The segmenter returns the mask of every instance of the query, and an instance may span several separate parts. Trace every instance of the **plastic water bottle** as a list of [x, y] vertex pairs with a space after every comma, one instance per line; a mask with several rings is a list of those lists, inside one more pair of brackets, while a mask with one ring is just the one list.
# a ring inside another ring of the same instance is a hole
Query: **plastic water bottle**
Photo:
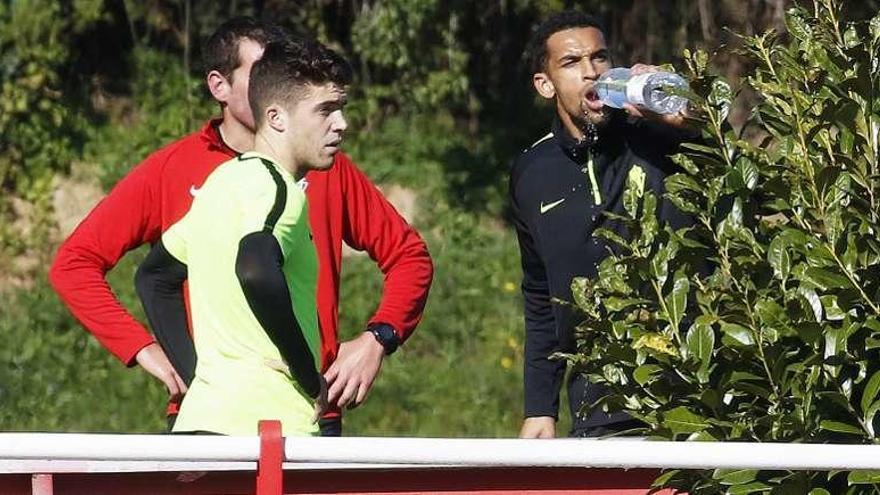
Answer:
[[627, 103], [646, 108], [651, 111], [664, 114], [676, 113], [684, 109], [688, 102], [687, 98], [666, 92], [663, 88], [670, 87], [688, 89], [688, 82], [679, 75], [668, 72], [655, 72], [632, 75], [630, 68], [614, 68], [605, 72], [595, 83], [594, 88], [599, 98], [605, 105], [615, 108], [621, 108]]

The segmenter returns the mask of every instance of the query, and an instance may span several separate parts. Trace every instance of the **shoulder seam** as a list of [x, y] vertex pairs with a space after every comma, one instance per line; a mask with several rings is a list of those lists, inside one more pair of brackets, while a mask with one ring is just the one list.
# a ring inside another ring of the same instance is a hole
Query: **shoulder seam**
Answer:
[[287, 200], [287, 188], [286, 184], [281, 176], [271, 163], [264, 159], [259, 158], [268, 171], [276, 185], [275, 201], [265, 221], [263, 231], [270, 233], [273, 231], [285, 208]]

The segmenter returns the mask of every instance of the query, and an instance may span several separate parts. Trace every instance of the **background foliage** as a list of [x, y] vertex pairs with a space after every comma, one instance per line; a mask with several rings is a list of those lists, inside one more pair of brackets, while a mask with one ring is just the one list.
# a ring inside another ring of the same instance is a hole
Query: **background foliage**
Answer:
[[[105, 191], [150, 151], [194, 129], [215, 110], [202, 87], [198, 44], [223, 20], [236, 13], [264, 16], [320, 38], [349, 56], [357, 73], [348, 111], [352, 122], [346, 149], [377, 184], [407, 186], [417, 195], [415, 223], [426, 239], [438, 270], [423, 324], [408, 344], [386, 364], [369, 402], [346, 416], [346, 433], [445, 436], [513, 436], [518, 429], [521, 407], [522, 332], [518, 256], [513, 236], [505, 223], [506, 166], [514, 155], [546, 132], [552, 111], [537, 103], [519, 62], [529, 31], [545, 14], [574, 5], [604, 18], [617, 64], [674, 62], [683, 70], [681, 50], [690, 46], [715, 51], [721, 44], [739, 45], [722, 27], [751, 35], [772, 27], [785, 31], [782, 14], [790, 1], [596, 0], [592, 1], [532, 0], [449, 1], [413, 0], [206, 1], [202, 0], [0, 0], [0, 281], [0, 331], [6, 342], [0, 352], [0, 429], [76, 431], [162, 431], [164, 391], [140, 371], [124, 369], [74, 322], [45, 283], [45, 269], [60, 238], [52, 199], [57, 183], [77, 164], [76, 179], [93, 178]], [[341, 322], [346, 335], [358, 333], [375, 305], [381, 279], [369, 258], [349, 257], [344, 264]], [[136, 251], [111, 273], [111, 282], [127, 307], [143, 320], [132, 286], [133, 271], [144, 254]], [[724, 52], [713, 59], [713, 70], [734, 81], [757, 62]], [[732, 107], [732, 122], [739, 129], [755, 96], [746, 95]], [[861, 19], [878, 10], [876, 0], [853, 3], [848, 16]]]
[[[684, 171], [667, 179], [666, 199], [694, 217], [696, 226], [677, 230], [658, 224], [654, 213], [659, 197], [633, 189], [626, 192], [628, 239], [606, 231], [601, 235], [617, 245], [617, 252], [602, 262], [597, 280], [575, 280], [575, 300], [588, 319], [582, 326], [578, 353], [568, 358], [584, 372], [617, 391], [602, 406], [626, 411], [645, 422], [648, 435], [677, 440], [878, 443], [880, 400], [880, 287], [878, 283], [880, 194], [880, 16], [857, 23], [844, 23], [840, 4], [834, 0], [817, 0], [811, 7], [789, 9], [785, 19], [788, 37], [771, 32], [744, 37], [742, 48], [755, 69], [746, 82], [761, 97], [746, 125], [764, 137], [757, 144], [746, 141], [725, 119], [733, 96], [727, 83], [708, 74], [706, 53], [695, 52], [687, 59], [701, 112], [702, 141], [675, 158]], [[743, 470], [716, 470], [712, 472], [669, 471], [657, 484], [686, 489], [688, 493], [875, 493], [878, 472], [778, 472]]]

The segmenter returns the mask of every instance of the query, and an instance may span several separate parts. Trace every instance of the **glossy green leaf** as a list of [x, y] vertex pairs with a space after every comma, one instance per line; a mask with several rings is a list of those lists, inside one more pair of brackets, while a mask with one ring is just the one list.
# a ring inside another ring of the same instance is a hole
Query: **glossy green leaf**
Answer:
[[874, 16], [869, 23], [870, 33], [872, 40], [875, 45], [880, 43], [880, 14]]
[[874, 402], [880, 390], [880, 371], [876, 371], [870, 378], [865, 386], [860, 402], [862, 413], [866, 413]]
[[841, 308], [838, 303], [837, 297], [832, 295], [828, 295], [826, 296], [821, 296], [820, 299], [822, 303], [826, 319], [829, 321], [841, 321], [846, 317], [846, 313]]
[[691, 355], [700, 362], [700, 370], [706, 371], [710, 365], [715, 342], [715, 335], [711, 326], [700, 322], [692, 324], [688, 332], [686, 338], [687, 347]]
[[704, 189], [689, 175], [680, 173], [669, 176], [665, 181], [666, 191], [674, 194], [683, 191], [700, 192]]
[[805, 273], [806, 278], [824, 291], [832, 289], [842, 289], [852, 287], [847, 277], [828, 269], [812, 268], [808, 268]]
[[736, 166], [742, 178], [745, 187], [750, 190], [754, 190], [757, 185], [759, 177], [759, 172], [757, 167], [753, 161], [746, 156], [742, 156], [737, 162]]
[[[764, 493], [769, 493], [773, 486], [760, 481], [753, 481], [745, 484], [732, 486], [724, 493], [727, 495], [744, 495]], [[725, 484], [723, 480], [721, 484]]]
[[880, 401], [875, 401], [864, 413], [863, 417], [863, 421], [868, 432], [871, 438], [876, 438], [878, 432], [875, 429], [875, 425], [874, 420], [880, 410]]
[[685, 433], [694, 433], [706, 429], [709, 425], [705, 418], [692, 412], [683, 406], [679, 406], [663, 414], [663, 425], [670, 429], [674, 434]]
[[812, 30], [808, 23], [804, 20], [800, 9], [790, 9], [788, 13], [785, 17], [785, 24], [791, 34], [801, 41], [806, 41], [811, 40], [813, 35]]
[[868, 350], [880, 348], [880, 337], [875, 337], [871, 336], [873, 337], [867, 337], [865, 341], [865, 346], [866, 350]]
[[822, 322], [823, 318], [823, 307], [819, 297], [814, 289], [803, 286], [798, 287], [798, 293], [811, 311], [816, 322]]
[[755, 344], [752, 332], [749, 329], [738, 324], [733, 323], [721, 322], [720, 325], [721, 332], [735, 343], [739, 345], [750, 346]]
[[847, 481], [850, 485], [867, 484], [876, 484], [880, 483], [880, 470], [865, 470], [863, 471], [851, 471], [847, 477]]
[[640, 366], [633, 371], [633, 379], [640, 385], [644, 385], [654, 380], [658, 373], [662, 371], [664, 367], [654, 364], [646, 364]]
[[713, 471], [712, 478], [724, 485], [742, 485], [751, 482], [755, 480], [759, 471], [752, 469], [717, 469]]
[[666, 485], [669, 481], [681, 472], [681, 470], [671, 470], [665, 472], [656, 478], [652, 483], [651, 487], [662, 487]]
[[660, 247], [650, 261], [652, 273], [660, 287], [664, 285], [668, 276], [669, 261], [676, 256], [679, 247], [677, 242], [668, 242]]
[[682, 270], [678, 270], [674, 276], [674, 284], [671, 293], [667, 296], [665, 301], [668, 319], [673, 329], [677, 329], [685, 313], [690, 286], [687, 274]]
[[603, 228], [599, 228], [594, 231], [593, 236], [610, 241], [611, 243], [628, 251], [630, 244], [627, 240], [615, 232], [609, 229]]
[[609, 296], [602, 299], [602, 303], [609, 311], [618, 312], [631, 307], [645, 304], [650, 302], [649, 300], [641, 298], [622, 298]]
[[774, 275], [783, 280], [787, 279], [791, 271], [792, 260], [789, 251], [789, 241], [787, 237], [780, 235], [773, 239], [768, 249], [767, 256], [767, 260], [774, 271]]
[[697, 432], [692, 434], [687, 437], [686, 441], [693, 442], [711, 442], [719, 440], [716, 438], [707, 431], [703, 431]]
[[826, 359], [837, 355], [846, 351], [847, 345], [847, 340], [846, 329], [837, 327], [833, 328], [825, 328], [825, 347], [824, 356]]
[[856, 426], [838, 421], [828, 420], [824, 420], [820, 422], [820, 428], [824, 430], [847, 434], [860, 435], [864, 435], [864, 431]]
[[595, 305], [592, 297], [592, 291], [589, 280], [585, 278], [575, 278], [571, 284], [572, 296], [575, 303], [581, 308], [589, 312], [591, 308]]

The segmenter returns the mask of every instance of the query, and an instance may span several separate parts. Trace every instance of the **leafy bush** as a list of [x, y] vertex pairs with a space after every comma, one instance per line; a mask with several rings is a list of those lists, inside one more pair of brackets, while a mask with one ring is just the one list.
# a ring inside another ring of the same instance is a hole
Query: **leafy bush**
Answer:
[[[70, 163], [77, 155], [83, 131], [84, 121], [76, 90], [76, 79], [70, 72], [72, 56], [70, 45], [76, 36], [102, 16], [102, 2], [89, 0], [66, 5], [56, 2], [43, 1], [27, 2], [17, 1], [0, 3], [0, 135], [4, 136], [0, 142], [0, 250], [3, 254], [0, 264], [3, 271], [12, 272], [20, 271], [9, 260], [12, 256], [45, 245], [51, 228], [49, 194], [55, 174], [68, 169]], [[13, 226], [22, 214], [12, 206], [12, 197], [22, 198], [35, 207], [26, 220], [30, 234], [27, 239], [20, 238], [21, 230]]]
[[73, 84], [65, 79], [71, 56], [70, 43], [74, 35], [101, 16], [101, 2], [92, 1], [78, 2], [65, 13], [60, 3], [41, 1], [37, 2], [5, 2], [0, 5], [0, 109], [0, 133], [5, 137], [0, 144], [0, 184], [6, 190], [14, 190], [33, 200], [46, 192], [55, 171], [64, 169], [74, 156], [78, 132], [81, 128], [81, 118], [66, 93]]
[[154, 49], [139, 46], [131, 54], [134, 71], [130, 88], [132, 100], [136, 105], [130, 122], [117, 122], [112, 120], [88, 129], [88, 140], [84, 150], [85, 160], [99, 164], [98, 177], [102, 185], [108, 189], [126, 175], [130, 169], [155, 150], [195, 130], [212, 115], [219, 114], [216, 104], [208, 98], [200, 97], [199, 89], [205, 84], [201, 79], [189, 77], [176, 56]]
[[395, 0], [363, 6], [364, 11], [351, 25], [352, 46], [363, 62], [362, 75], [366, 80], [362, 88], [364, 100], [372, 106], [370, 114], [375, 115], [381, 109], [391, 104], [405, 105], [408, 110], [432, 111], [447, 105], [463, 105], [469, 88], [467, 72], [468, 56], [458, 41], [461, 21], [459, 11], [443, 9], [443, 3], [436, 0]]
[[[163, 387], [139, 368], [126, 369], [89, 334], [81, 328], [60, 304], [43, 276], [32, 289], [0, 292], [0, 331], [5, 337], [5, 344], [0, 352], [0, 430], [157, 432], [164, 431], [163, 405], [167, 396]], [[143, 259], [145, 249], [124, 260], [109, 276], [110, 283], [118, 288], [123, 303], [143, 320], [143, 316], [133, 290], [132, 278], [135, 267]]]
[[[685, 172], [667, 178], [667, 199], [694, 217], [695, 226], [677, 230], [658, 224], [654, 212], [659, 198], [635, 189], [626, 191], [628, 239], [601, 232], [615, 247], [615, 253], [602, 262], [597, 280], [576, 279], [573, 284], [575, 302], [585, 315], [577, 353], [566, 357], [595, 381], [609, 385], [616, 392], [599, 406], [624, 411], [646, 422], [649, 435], [675, 440], [877, 443], [877, 413], [880, 409], [880, 244], [877, 239], [880, 202], [880, 15], [869, 22], [845, 24], [836, 0], [816, 0], [812, 12], [796, 7], [786, 13], [787, 39], [771, 33], [744, 38], [745, 51], [757, 68], [747, 82], [763, 97], [747, 125], [764, 138], [759, 146], [748, 143], [724, 121], [732, 97], [728, 85], [708, 75], [706, 53], [686, 53], [701, 116], [702, 143], [690, 145], [675, 159]], [[880, 473], [718, 471], [669, 471], [656, 484], [684, 489], [691, 493], [862, 493], [870, 483], [880, 482]]]

